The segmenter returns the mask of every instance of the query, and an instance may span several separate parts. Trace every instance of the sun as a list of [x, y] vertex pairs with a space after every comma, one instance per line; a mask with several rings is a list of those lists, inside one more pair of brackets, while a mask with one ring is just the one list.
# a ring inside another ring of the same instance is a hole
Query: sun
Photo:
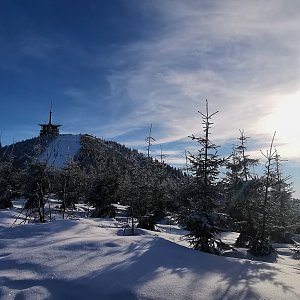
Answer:
[[272, 99], [273, 107], [272, 112], [264, 117], [261, 121], [260, 125], [263, 132], [272, 135], [276, 130], [275, 144], [278, 144], [280, 148], [279, 150], [282, 156], [296, 157], [300, 156], [300, 112], [300, 91], [292, 94], [277, 96]]

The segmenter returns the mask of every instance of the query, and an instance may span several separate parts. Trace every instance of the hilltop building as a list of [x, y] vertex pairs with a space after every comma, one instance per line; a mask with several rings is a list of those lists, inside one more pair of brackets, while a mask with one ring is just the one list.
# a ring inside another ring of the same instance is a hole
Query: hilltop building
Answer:
[[49, 117], [49, 123], [47, 124], [39, 124], [39, 126], [41, 126], [40, 132], [40, 136], [58, 135], [59, 135], [59, 127], [63, 125], [53, 124], [52, 123], [52, 108], [50, 108]]

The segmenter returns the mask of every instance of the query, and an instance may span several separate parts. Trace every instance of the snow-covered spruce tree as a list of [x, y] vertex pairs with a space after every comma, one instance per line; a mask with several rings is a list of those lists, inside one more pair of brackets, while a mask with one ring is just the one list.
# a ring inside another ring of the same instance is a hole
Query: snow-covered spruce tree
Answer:
[[[155, 214], [157, 209], [159, 209], [159, 205], [157, 202], [156, 192], [159, 187], [159, 183], [158, 180], [150, 175], [149, 170], [146, 166], [139, 166], [126, 172], [126, 177], [124, 177], [124, 181], [122, 187], [122, 202], [129, 206], [128, 211], [132, 221], [134, 217], [138, 222], [138, 226], [145, 229], [154, 230], [155, 220]], [[133, 235], [134, 233], [133, 222], [131, 224], [131, 229]]]
[[229, 214], [232, 219], [236, 221], [236, 226], [235, 230], [240, 230], [241, 232], [236, 244], [240, 247], [246, 247], [250, 245], [252, 241], [256, 236], [256, 231], [254, 207], [256, 206], [256, 200], [259, 189], [259, 182], [256, 175], [250, 170], [258, 163], [258, 159], [252, 159], [246, 154], [247, 150], [246, 144], [249, 137], [244, 136], [244, 131], [240, 130], [239, 145], [233, 147], [232, 153], [226, 162], [226, 168], [227, 170], [226, 175], [223, 181], [225, 193], [226, 206], [225, 211]]
[[[147, 144], [147, 156], [137, 160], [135, 157], [129, 158], [131, 162], [125, 170], [125, 174], [122, 178], [119, 191], [121, 203], [128, 205], [128, 214], [132, 220], [135, 219], [138, 221], [137, 227], [155, 231], [155, 225], [156, 221], [164, 217], [168, 206], [168, 208], [175, 207], [171, 205], [171, 194], [174, 193], [174, 188], [173, 184], [178, 174], [180, 178], [180, 172], [174, 170], [173, 178], [171, 178], [170, 170], [163, 160], [164, 156], [162, 153], [160, 157], [162, 161], [154, 160], [150, 155], [150, 148], [154, 139], [151, 135], [152, 129], [152, 125], [151, 123], [149, 134], [146, 138]], [[132, 221], [131, 226], [131, 234], [134, 235], [134, 225]]]
[[290, 226], [291, 210], [292, 186], [289, 182], [291, 176], [284, 176], [281, 167], [281, 160], [280, 156], [276, 151], [274, 158], [274, 168], [270, 174], [272, 185], [270, 192], [270, 203], [268, 211], [269, 218], [268, 227], [271, 234], [271, 238], [277, 242], [289, 242], [289, 235], [291, 231]]
[[47, 195], [51, 194], [51, 170], [47, 166], [47, 162], [41, 162], [37, 161], [37, 162], [31, 164], [27, 170], [26, 181], [24, 196], [28, 199], [25, 206], [27, 210], [27, 217], [32, 217], [37, 215], [39, 219], [37, 219], [40, 223], [44, 223], [47, 219], [46, 212]]
[[16, 175], [17, 171], [14, 167], [13, 162], [13, 158], [12, 158], [7, 161], [3, 160], [4, 161], [0, 161], [0, 209], [2, 209], [7, 208], [12, 206], [12, 202], [11, 201], [14, 195], [14, 190], [16, 190]]
[[[266, 238], [270, 238], [275, 241], [280, 242], [287, 242], [289, 237], [290, 230], [290, 218], [291, 214], [290, 207], [291, 203], [292, 191], [291, 185], [288, 181], [291, 177], [284, 177], [280, 165], [281, 163], [280, 156], [275, 149], [270, 167], [268, 184], [269, 186], [267, 198], [267, 204], [265, 209], [261, 210], [257, 213], [260, 226], [262, 229], [264, 218], [266, 219], [265, 224], [265, 234]], [[264, 197], [261, 198], [260, 206], [264, 207], [264, 202], [266, 194], [264, 192]], [[267, 182], [266, 171], [265, 174], [262, 178], [263, 183], [266, 184]]]
[[205, 114], [201, 113], [204, 132], [204, 137], [189, 136], [191, 139], [197, 141], [200, 147], [197, 155], [190, 154], [189, 159], [191, 166], [191, 170], [194, 176], [189, 182], [186, 195], [185, 204], [182, 208], [179, 219], [182, 224], [190, 231], [189, 240], [195, 249], [210, 253], [219, 254], [218, 244], [215, 237], [216, 233], [219, 231], [216, 225], [217, 211], [221, 197], [217, 184], [219, 172], [219, 168], [223, 165], [225, 159], [221, 159], [218, 154], [218, 146], [211, 142], [210, 137], [210, 130], [212, 123], [210, 119], [219, 111], [209, 114], [207, 99], [206, 101], [206, 110]]
[[[146, 172], [143, 167], [138, 167], [126, 170], [126, 174], [123, 178], [120, 191], [121, 191], [121, 203], [128, 205], [128, 214], [130, 223], [131, 231], [131, 235], [135, 235], [135, 222], [138, 221], [139, 223], [142, 218], [145, 219], [148, 213], [150, 213], [149, 206], [150, 200], [149, 185], [149, 181], [147, 181], [147, 176]], [[154, 222], [147, 224], [146, 229], [154, 230]]]
[[47, 221], [50, 214], [51, 216], [50, 205], [49, 206], [49, 211], [46, 206], [47, 202], [49, 205], [49, 199], [50, 195], [53, 191], [54, 175], [55, 171], [53, 167], [54, 162], [51, 162], [51, 156], [53, 155], [56, 160], [56, 156], [57, 149], [53, 146], [47, 153], [45, 159], [41, 161], [39, 158], [42, 142], [37, 144], [38, 149], [34, 152], [35, 156], [31, 158], [30, 162], [27, 166], [26, 171], [23, 175], [24, 191], [23, 196], [28, 199], [26, 203], [24, 208], [27, 209], [26, 219], [34, 217], [36, 221], [43, 223]]
[[86, 195], [87, 202], [95, 207], [95, 211], [92, 216], [95, 217], [104, 217], [106, 216], [111, 217], [115, 217], [115, 208], [111, 204], [117, 202], [117, 192], [119, 184], [120, 174], [116, 157], [112, 154], [107, 151], [104, 154], [103, 158], [99, 161], [90, 177], [91, 184], [89, 190]]
[[300, 234], [300, 199], [292, 198], [290, 202], [290, 208], [291, 206], [290, 215], [290, 223], [294, 233]]
[[15, 145], [14, 145], [3, 147], [5, 148], [0, 148], [0, 209], [7, 208], [12, 206], [12, 200], [21, 196], [23, 188], [22, 179], [22, 169], [18, 166], [15, 154]]
[[73, 158], [68, 160], [67, 164], [61, 169], [57, 171], [57, 177], [55, 181], [55, 187], [54, 192], [58, 195], [62, 202], [60, 209], [62, 214], [63, 220], [66, 216], [66, 212], [67, 208], [74, 208], [75, 204], [78, 203], [81, 196], [81, 190], [84, 179], [80, 168], [78, 162], [75, 162]]
[[257, 204], [257, 208], [258, 230], [257, 236], [253, 242], [249, 251], [253, 254], [257, 256], [261, 256], [268, 255], [274, 251], [269, 239], [271, 228], [271, 222], [270, 215], [271, 209], [274, 204], [274, 200], [272, 191], [276, 183], [274, 174], [275, 170], [274, 168], [275, 164], [276, 153], [276, 149], [274, 149], [274, 140], [276, 132], [275, 132], [272, 139], [269, 150], [265, 154], [261, 151], [266, 160], [264, 174], [261, 179], [262, 183], [263, 192]]
[[250, 170], [258, 163], [258, 159], [251, 159], [246, 153], [247, 149], [246, 145], [248, 137], [244, 136], [244, 131], [240, 130], [239, 145], [233, 146], [233, 150], [231, 154], [227, 160], [225, 165], [227, 170], [226, 175], [223, 181], [225, 190], [226, 204], [226, 210], [230, 215], [238, 221], [244, 221], [247, 213], [248, 207], [248, 199], [250, 195], [249, 190], [252, 180], [257, 176]]

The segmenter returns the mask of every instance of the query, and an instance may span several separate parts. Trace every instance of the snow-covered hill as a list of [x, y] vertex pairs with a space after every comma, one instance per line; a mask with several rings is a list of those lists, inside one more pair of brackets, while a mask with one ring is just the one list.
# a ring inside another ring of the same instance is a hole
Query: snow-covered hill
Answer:
[[39, 160], [42, 161], [46, 161], [49, 166], [59, 167], [59, 168], [63, 167], [66, 163], [76, 155], [80, 148], [80, 135], [63, 134], [52, 140], [47, 146], [45, 151], [40, 155]]
[[183, 178], [182, 172], [166, 164], [161, 164], [154, 159], [150, 160], [144, 155], [136, 150], [128, 148], [114, 141], [108, 141], [86, 134], [75, 135], [67, 134], [63, 134], [56, 137], [37, 137], [0, 148], [0, 156], [3, 161], [11, 161], [12, 156], [15, 167], [25, 170], [28, 166], [35, 163], [37, 159], [41, 161], [46, 161], [48, 166], [53, 166], [58, 169], [66, 165], [69, 159], [75, 158], [81, 168], [90, 171], [101, 164], [102, 172], [104, 167], [108, 167], [118, 173], [117, 168], [122, 166], [123, 171], [126, 168], [130, 174], [129, 169], [136, 169], [148, 165], [150, 169], [160, 169], [168, 179]]
[[296, 259], [293, 266], [275, 263], [269, 263], [240, 259], [214, 256], [196, 251], [162, 238], [166, 233], [162, 236], [145, 231], [143, 235], [135, 236], [123, 236], [115, 221], [97, 219], [59, 220], [46, 224], [30, 224], [10, 227], [14, 218], [14, 213], [9, 210], [0, 211], [0, 299], [160, 299], [290, 299], [300, 299], [300, 264]]

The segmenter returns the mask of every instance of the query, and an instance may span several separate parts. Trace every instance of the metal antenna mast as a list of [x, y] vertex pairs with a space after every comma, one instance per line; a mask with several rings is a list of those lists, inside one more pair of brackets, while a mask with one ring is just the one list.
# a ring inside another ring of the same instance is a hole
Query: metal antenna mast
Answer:
[[150, 148], [152, 144], [151, 141], [157, 141], [151, 136], [152, 128], [152, 122], [150, 126], [149, 134], [146, 138], [145, 140], [148, 144], [147, 151], [147, 157], [150, 157]]

